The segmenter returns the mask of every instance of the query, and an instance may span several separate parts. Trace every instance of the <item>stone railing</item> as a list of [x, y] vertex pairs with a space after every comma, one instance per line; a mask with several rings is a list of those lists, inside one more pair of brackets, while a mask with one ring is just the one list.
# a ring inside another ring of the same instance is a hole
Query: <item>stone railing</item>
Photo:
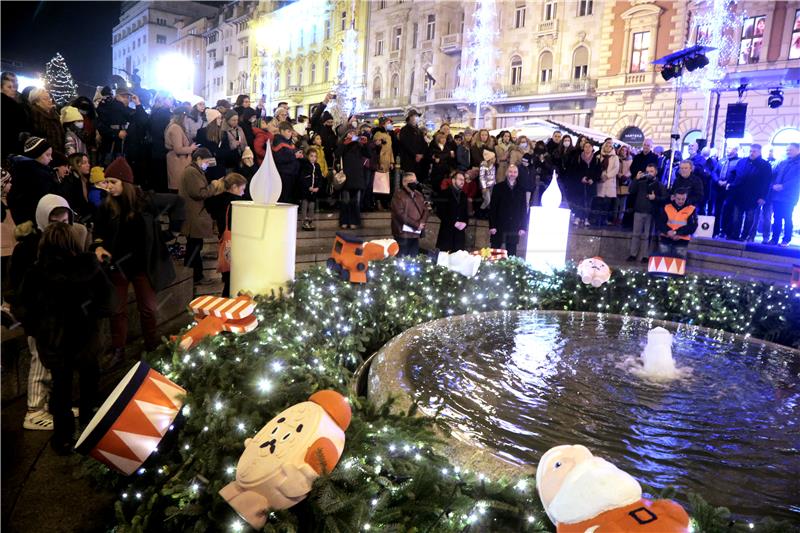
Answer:
[[552, 20], [540, 22], [537, 26], [537, 33], [542, 34], [555, 33], [557, 30], [557, 22], [554, 18]]
[[442, 36], [441, 41], [441, 51], [444, 53], [452, 53], [459, 52], [462, 47], [462, 33], [455, 33]]
[[589, 92], [594, 90], [597, 85], [597, 80], [593, 79], [568, 79], [564, 80], [557, 80], [544, 83], [536, 83], [512, 85], [506, 85], [503, 89], [507, 97], [514, 97], [528, 95], [543, 95], [559, 93], [582, 92]]
[[390, 97], [373, 99], [367, 102], [369, 108], [379, 108], [402, 107], [408, 105], [409, 101], [409, 96], [398, 96], [396, 97]]

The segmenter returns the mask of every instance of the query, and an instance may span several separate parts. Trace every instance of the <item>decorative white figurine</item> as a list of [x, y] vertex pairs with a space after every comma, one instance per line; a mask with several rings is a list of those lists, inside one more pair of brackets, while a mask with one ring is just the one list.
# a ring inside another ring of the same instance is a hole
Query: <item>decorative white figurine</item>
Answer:
[[609, 281], [611, 274], [611, 268], [605, 263], [601, 257], [593, 257], [585, 259], [579, 263], [576, 271], [584, 284], [589, 284], [596, 288]]
[[291, 406], [270, 420], [254, 437], [245, 440], [245, 449], [238, 462], [235, 480], [218, 492], [253, 528], [259, 529], [264, 526], [269, 511], [289, 508], [303, 500], [311, 489], [313, 483], [320, 475], [328, 473], [335, 467], [341, 456], [345, 441], [345, 432], [351, 419], [350, 405], [344, 396], [332, 390], [322, 390], [312, 395], [308, 401]]
[[643, 498], [641, 486], [634, 478], [604, 459], [594, 456], [586, 447], [579, 445], [562, 445], [550, 449], [542, 457], [537, 467], [536, 480], [537, 490], [547, 515], [556, 526], [558, 533], [612, 532], [649, 533], [689, 533], [689, 517], [685, 510], [676, 502], [669, 500], [650, 501]]
[[483, 258], [479, 255], [473, 255], [463, 249], [453, 253], [443, 252], [439, 252], [437, 259], [437, 265], [445, 267], [466, 277], [474, 277], [478, 271]]

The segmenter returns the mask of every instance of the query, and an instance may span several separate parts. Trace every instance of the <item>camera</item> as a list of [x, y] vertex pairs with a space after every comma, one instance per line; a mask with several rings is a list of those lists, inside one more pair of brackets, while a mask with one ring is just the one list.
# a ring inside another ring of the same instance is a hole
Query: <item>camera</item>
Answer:
[[408, 188], [415, 191], [420, 192], [424, 191], [423, 190], [422, 185], [418, 182], [413, 182], [408, 185]]

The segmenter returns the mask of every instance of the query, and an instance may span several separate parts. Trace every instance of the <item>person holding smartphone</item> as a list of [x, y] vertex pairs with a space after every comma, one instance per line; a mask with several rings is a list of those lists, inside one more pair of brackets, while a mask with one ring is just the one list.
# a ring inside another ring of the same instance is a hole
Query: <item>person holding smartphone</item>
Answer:
[[357, 229], [361, 224], [360, 200], [366, 185], [364, 159], [369, 157], [366, 138], [360, 136], [355, 128], [349, 127], [337, 150], [337, 156], [341, 162], [342, 168], [346, 176], [346, 180], [340, 194], [340, 210], [339, 221], [341, 229]]
[[635, 262], [639, 256], [644, 264], [648, 262], [649, 241], [652, 230], [654, 215], [657, 208], [665, 203], [667, 198], [666, 189], [658, 178], [657, 164], [652, 162], [647, 164], [644, 171], [638, 171], [631, 183], [629, 196], [633, 206], [634, 215], [633, 220], [633, 229], [630, 247], [628, 262]]

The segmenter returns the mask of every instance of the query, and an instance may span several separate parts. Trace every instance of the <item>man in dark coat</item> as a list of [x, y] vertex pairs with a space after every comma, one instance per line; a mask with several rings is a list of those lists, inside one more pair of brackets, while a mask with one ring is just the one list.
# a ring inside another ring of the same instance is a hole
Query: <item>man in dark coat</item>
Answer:
[[750, 154], [748, 158], [739, 160], [735, 168], [733, 177], [727, 186], [728, 200], [731, 204], [730, 223], [726, 233], [727, 239], [743, 241], [747, 239], [755, 222], [755, 215], [757, 208], [765, 204], [772, 176], [772, 170], [770, 164], [761, 157], [761, 145], [753, 144], [750, 149]]
[[12, 164], [11, 172], [13, 181], [8, 196], [8, 205], [11, 210], [12, 217], [16, 224], [21, 224], [26, 221], [34, 221], [36, 208], [40, 199], [47, 194], [55, 192], [57, 185], [55, 172], [49, 165], [52, 158], [52, 149], [48, 141], [39, 137], [29, 137], [25, 142], [22, 156], [13, 156], [11, 160]]
[[292, 139], [293, 128], [289, 122], [282, 122], [279, 127], [279, 134], [275, 136], [272, 147], [272, 153], [276, 167], [281, 177], [282, 187], [279, 202], [290, 203], [295, 203], [296, 197], [297, 177], [299, 170], [299, 163], [298, 159], [302, 157], [302, 151], [293, 144]]
[[773, 173], [773, 179], [769, 193], [769, 197], [772, 203], [774, 220], [772, 228], [772, 237], [769, 243], [774, 245], [778, 243], [783, 228], [783, 238], [779, 244], [786, 247], [791, 240], [793, 228], [792, 221], [792, 214], [800, 196], [800, 143], [791, 143], [787, 148], [787, 158], [777, 165]]
[[412, 172], [416, 175], [418, 180], [426, 179], [428, 174], [425, 170], [423, 160], [426, 153], [427, 147], [424, 136], [417, 124], [419, 113], [415, 110], [411, 110], [406, 118], [406, 124], [401, 128], [398, 139], [399, 143], [401, 160], [401, 169], [405, 172]]
[[642, 150], [633, 157], [630, 170], [631, 175], [634, 179], [638, 179], [637, 177], [639, 172], [645, 173], [648, 164], [654, 164], [658, 169], [659, 161], [658, 155], [653, 150], [653, 140], [648, 138], [643, 141]]
[[702, 203], [704, 196], [704, 192], [703, 183], [700, 177], [696, 174], [694, 165], [688, 158], [678, 164], [678, 171], [673, 180], [670, 190], [672, 196], [677, 190], [686, 190], [688, 195], [687, 203], [697, 207]]
[[[141, 109], [141, 113], [146, 114], [137, 96], [129, 92], [127, 88], [121, 87], [116, 90], [115, 98], [101, 103], [98, 107], [98, 119], [97, 128], [101, 135], [100, 156], [101, 160], [108, 164], [118, 155], [124, 155], [127, 151], [125, 147], [129, 124], [134, 121], [136, 113]], [[136, 109], [130, 109], [129, 104], [132, 100], [136, 105]]]
[[325, 156], [327, 165], [329, 169], [333, 169], [336, 149], [338, 144], [338, 139], [333, 127], [334, 121], [333, 116], [325, 109], [333, 96], [329, 92], [321, 103], [317, 105], [310, 120], [310, 126], [313, 133], [321, 135], [323, 149]]
[[495, 185], [492, 191], [491, 202], [489, 210], [490, 243], [492, 248], [505, 248], [510, 256], [517, 256], [517, 247], [519, 239], [527, 233], [528, 224], [527, 207], [525, 191], [518, 182], [518, 170], [516, 165], [509, 165], [506, 176], [506, 180]]
[[3, 119], [0, 123], [0, 150], [2, 150], [2, 160], [4, 161], [12, 154], [19, 155], [24, 147], [19, 135], [23, 132], [31, 132], [29, 118], [19, 96], [16, 75], [10, 72], [3, 72], [2, 77], [2, 96], [0, 96]]
[[453, 176], [449, 186], [443, 192], [442, 197], [438, 205], [438, 212], [440, 220], [439, 232], [437, 238], [436, 246], [440, 251], [453, 252], [465, 249], [465, 231], [469, 220], [468, 209], [468, 199], [463, 191], [465, 180], [464, 172], [456, 171]]

